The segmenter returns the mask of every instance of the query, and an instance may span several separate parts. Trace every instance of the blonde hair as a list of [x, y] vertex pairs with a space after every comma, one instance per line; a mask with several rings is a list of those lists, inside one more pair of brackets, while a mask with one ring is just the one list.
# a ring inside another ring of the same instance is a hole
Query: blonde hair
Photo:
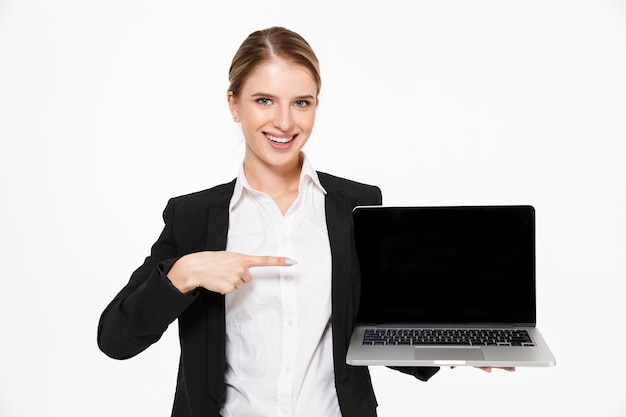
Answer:
[[230, 85], [228, 91], [232, 92], [233, 96], [237, 97], [247, 77], [259, 64], [269, 61], [275, 56], [303, 66], [310, 72], [317, 85], [317, 95], [321, 88], [321, 79], [318, 59], [308, 42], [301, 35], [282, 27], [272, 27], [267, 29], [256, 31], [249, 35], [240, 46], [233, 58], [229, 71], [229, 79]]

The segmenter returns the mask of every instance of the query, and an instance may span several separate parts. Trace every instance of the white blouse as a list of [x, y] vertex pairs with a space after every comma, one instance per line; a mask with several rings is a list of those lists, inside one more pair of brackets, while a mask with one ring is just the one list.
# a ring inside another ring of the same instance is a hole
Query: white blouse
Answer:
[[270, 196], [250, 188], [241, 167], [230, 205], [230, 220], [226, 250], [248, 254], [280, 256], [294, 259], [299, 263], [290, 267], [251, 267], [252, 282], [226, 296], [226, 399], [221, 414], [225, 417], [261, 416], [294, 417], [340, 417], [334, 377], [331, 320], [331, 255], [325, 215], [325, 192], [316, 173], [305, 156], [300, 179], [298, 196], [284, 217]]

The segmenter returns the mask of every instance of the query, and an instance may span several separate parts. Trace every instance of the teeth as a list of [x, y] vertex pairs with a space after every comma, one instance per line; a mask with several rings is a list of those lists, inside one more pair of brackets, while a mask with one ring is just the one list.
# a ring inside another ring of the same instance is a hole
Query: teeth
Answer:
[[291, 142], [289, 141], [293, 140], [294, 136], [293, 136], [286, 138], [280, 138], [269, 135], [266, 134], [266, 137], [270, 140], [274, 142], [283, 144], [286, 143]]

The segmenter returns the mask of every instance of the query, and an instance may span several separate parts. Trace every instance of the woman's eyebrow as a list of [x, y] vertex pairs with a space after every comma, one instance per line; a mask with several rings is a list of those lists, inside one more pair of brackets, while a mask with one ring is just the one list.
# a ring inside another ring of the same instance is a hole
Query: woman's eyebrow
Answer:
[[274, 98], [275, 96], [271, 94], [260, 92], [256, 92], [258, 93], [251, 94], [251, 97], [261, 97]]

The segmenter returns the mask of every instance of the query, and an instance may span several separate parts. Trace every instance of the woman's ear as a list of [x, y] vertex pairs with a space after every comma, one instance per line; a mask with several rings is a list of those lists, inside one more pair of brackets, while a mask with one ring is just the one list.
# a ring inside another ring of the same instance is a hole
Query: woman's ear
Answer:
[[232, 91], [229, 91], [227, 95], [228, 103], [231, 114], [235, 122], [239, 122], [240, 120], [238, 113], [238, 107], [237, 100]]

